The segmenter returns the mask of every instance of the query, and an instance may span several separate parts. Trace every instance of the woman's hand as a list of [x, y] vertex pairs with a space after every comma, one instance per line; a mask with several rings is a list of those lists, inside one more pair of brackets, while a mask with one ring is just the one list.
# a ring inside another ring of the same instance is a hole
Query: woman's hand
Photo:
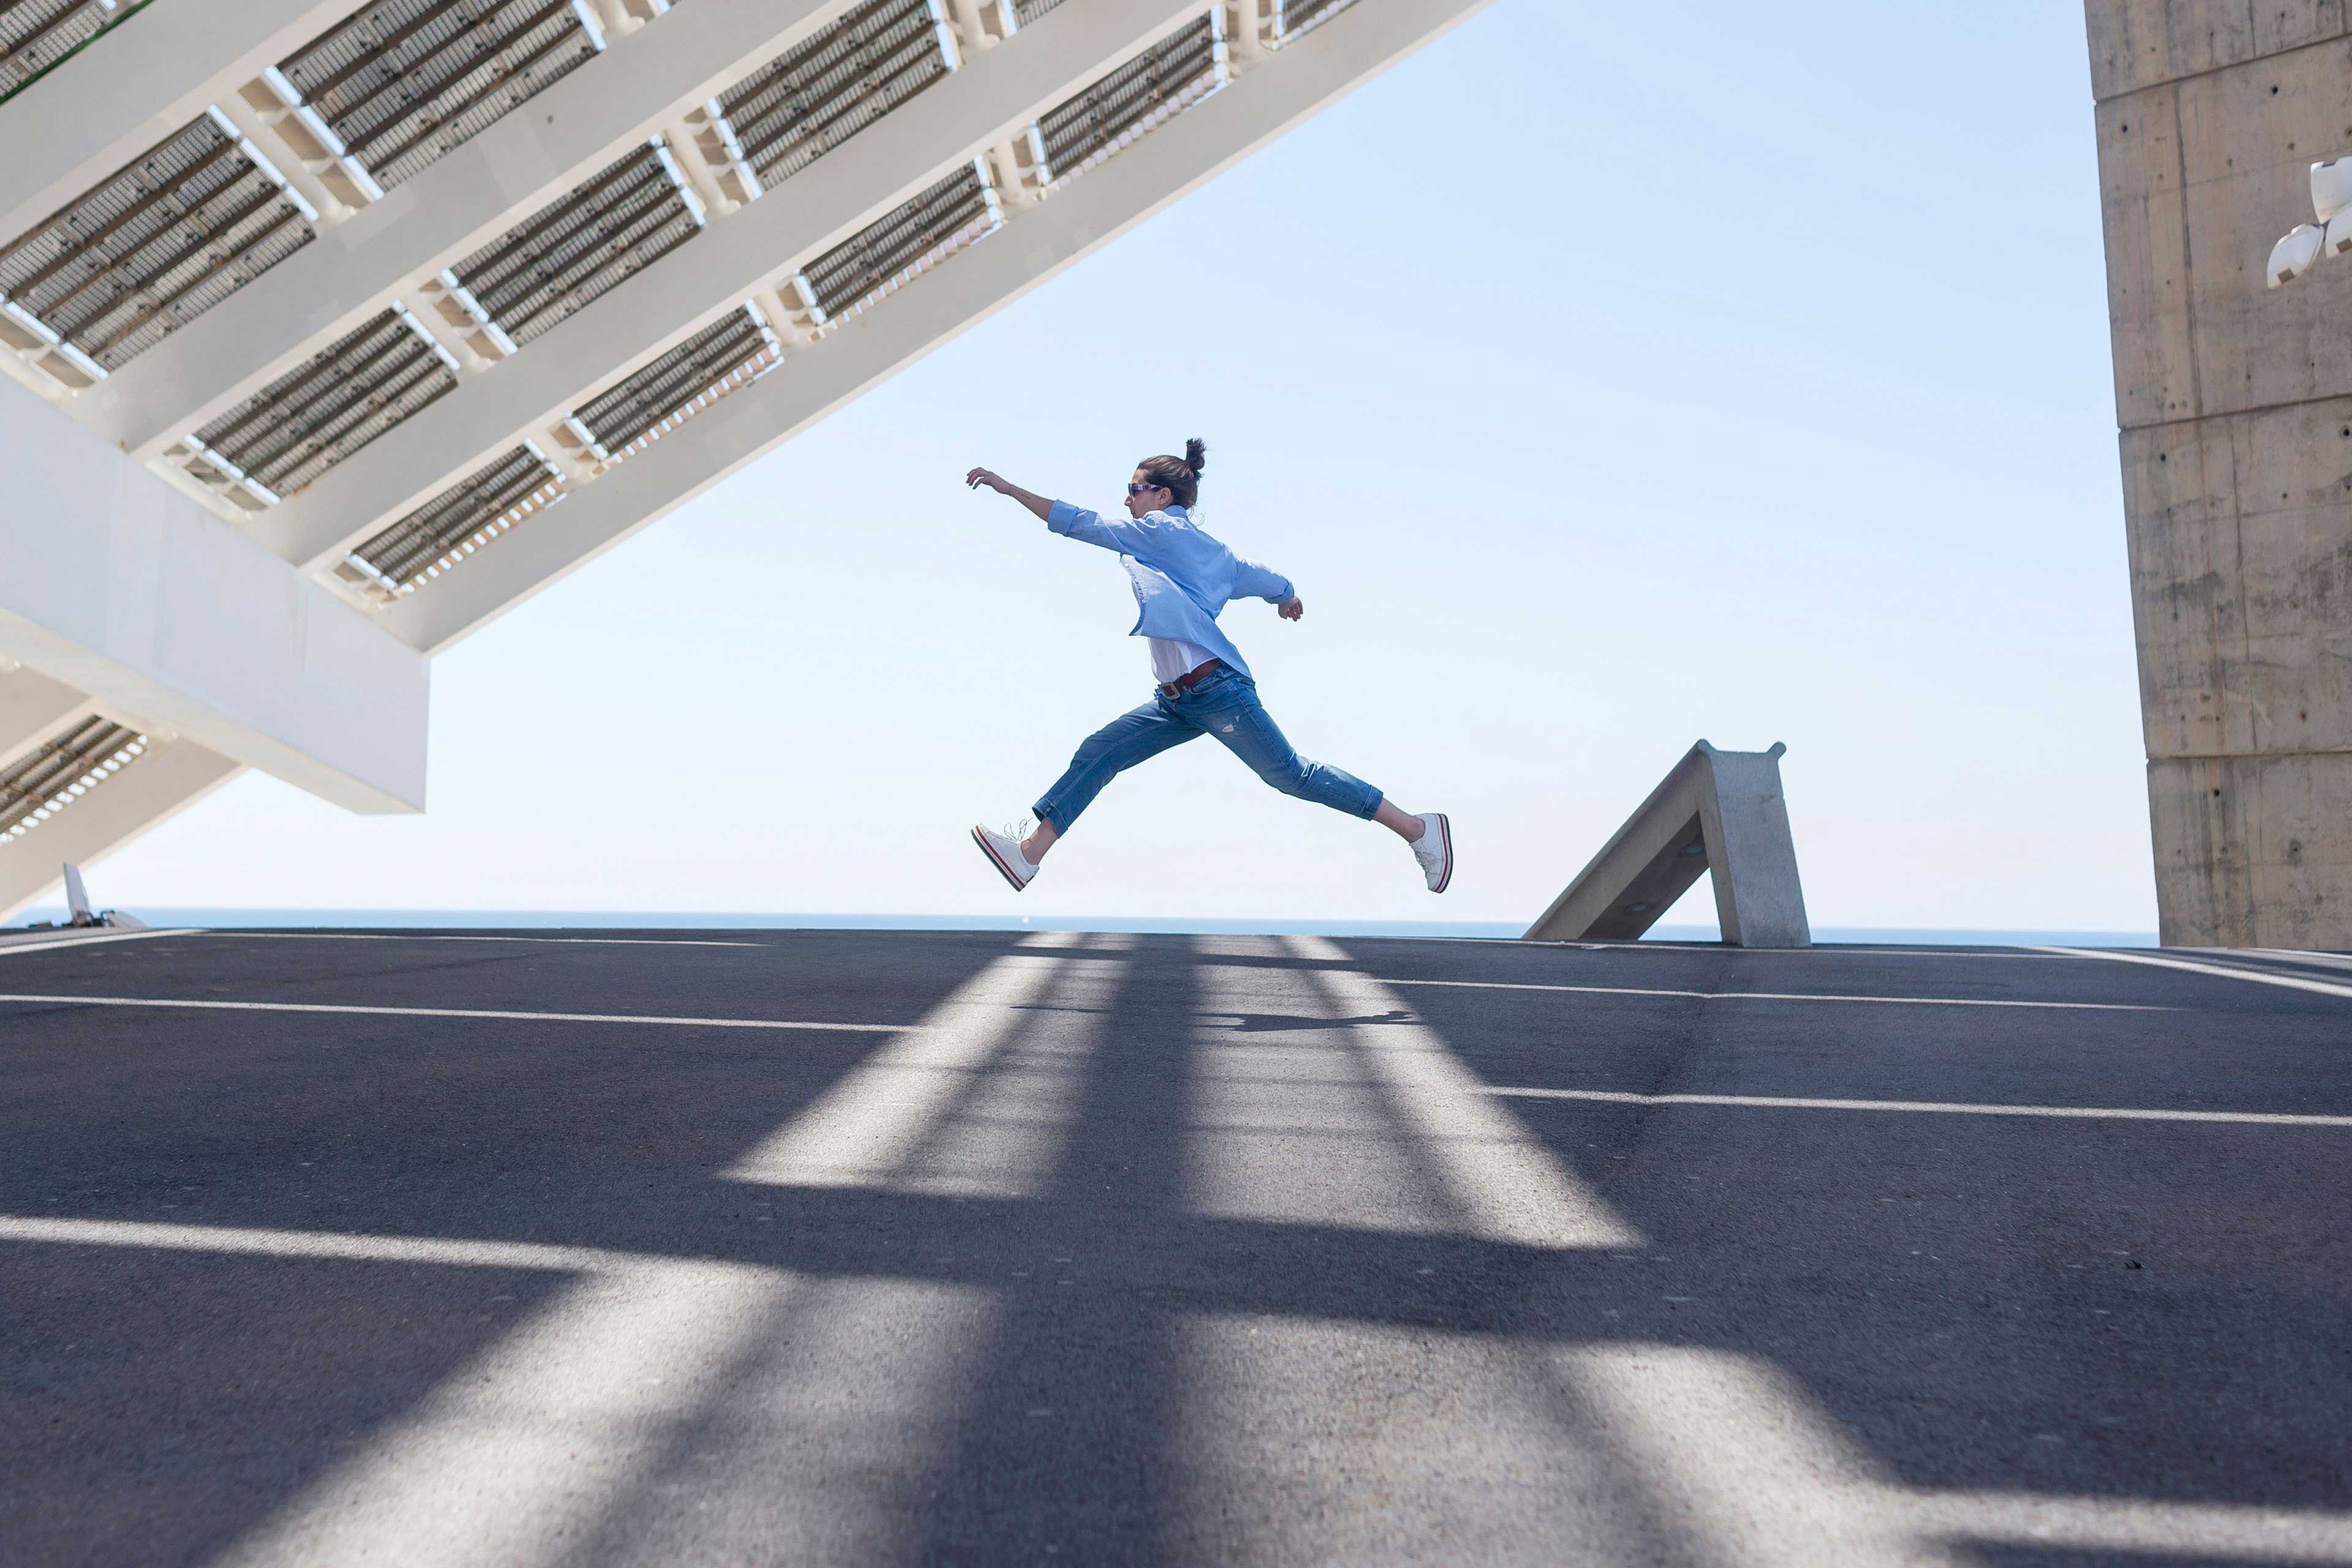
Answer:
[[967, 487], [976, 489], [984, 487], [1018, 501], [1041, 520], [1050, 522], [1054, 502], [1047, 498], [1036, 495], [1009, 481], [984, 467], [974, 467], [966, 476]]
[[1295, 595], [1278, 605], [1278, 616], [1286, 620], [1296, 621], [1300, 619], [1304, 614], [1303, 602]]

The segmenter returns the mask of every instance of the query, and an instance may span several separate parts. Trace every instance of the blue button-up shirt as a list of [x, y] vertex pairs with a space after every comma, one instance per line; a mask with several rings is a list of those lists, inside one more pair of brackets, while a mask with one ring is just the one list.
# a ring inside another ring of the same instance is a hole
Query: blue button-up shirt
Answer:
[[1129, 635], [1195, 643], [1246, 675], [1246, 661], [1216, 625], [1216, 617], [1231, 599], [1254, 596], [1278, 605], [1296, 595], [1291, 581], [1258, 563], [1237, 556], [1221, 542], [1192, 524], [1182, 505], [1152, 511], [1139, 519], [1106, 520], [1096, 512], [1055, 500], [1046, 524], [1053, 532], [1117, 552], [1130, 578], [1139, 608], [1139, 619]]

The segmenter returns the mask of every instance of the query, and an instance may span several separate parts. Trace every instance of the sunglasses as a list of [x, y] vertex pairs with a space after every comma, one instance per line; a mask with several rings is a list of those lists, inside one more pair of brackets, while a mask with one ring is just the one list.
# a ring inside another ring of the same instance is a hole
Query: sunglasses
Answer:
[[1130, 496], [1138, 496], [1154, 490], [1168, 488], [1162, 485], [1130, 483], [1127, 488], [1127, 493]]

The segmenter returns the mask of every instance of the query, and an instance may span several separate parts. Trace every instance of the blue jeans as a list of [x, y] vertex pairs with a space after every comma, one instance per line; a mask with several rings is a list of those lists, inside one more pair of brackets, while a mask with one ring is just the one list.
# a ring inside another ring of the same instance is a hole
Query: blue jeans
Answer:
[[1065, 834], [1106, 784], [1119, 773], [1203, 733], [1213, 736], [1266, 783], [1283, 793], [1369, 819], [1376, 814], [1383, 793], [1338, 768], [1301, 759], [1264, 709], [1252, 679], [1226, 666], [1173, 698], [1157, 691], [1153, 700], [1111, 721], [1082, 742], [1067, 770], [1034, 805], [1036, 817]]

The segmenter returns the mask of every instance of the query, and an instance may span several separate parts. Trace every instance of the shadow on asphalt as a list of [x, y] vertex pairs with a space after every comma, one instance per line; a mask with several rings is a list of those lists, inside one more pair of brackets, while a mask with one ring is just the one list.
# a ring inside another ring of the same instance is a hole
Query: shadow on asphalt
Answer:
[[[1229, 1554], [1312, 1500], [1216, 1476], [1206, 1424], [1262, 1421], [1285, 1442], [1388, 1453], [1381, 1424], [1463, 1450], [1347, 1483], [1501, 1531], [1543, 1538], [1546, 1487], [1610, 1491], [1658, 1561], [1703, 1558], [1572, 1392], [1524, 1371], [1553, 1350], [1641, 1346], [1730, 1352], [1785, 1375], [1874, 1473], [1913, 1490], [2341, 1510], [2352, 1470], [2352, 1350], [2341, 1303], [2352, 1217], [2344, 1129], [1498, 1100], [1645, 1247], [1567, 1251], [1425, 1231], [1207, 1215], [1192, 1200], [1203, 1049], [1292, 1039], [1359, 1051], [1393, 1026], [1425, 1026], [1487, 1087], [1944, 1102], [2352, 1111], [2336, 1007], [2129, 974], [1794, 958], [1704, 952], [1620, 956], [1347, 942], [1348, 963], [1165, 937], [1087, 948], [1108, 992], [1091, 1006], [1037, 1006], [1101, 1033], [1073, 1055], [1062, 1140], [1024, 1195], [753, 1186], [715, 1176], [860, 1069], [890, 1037], [455, 1024], [414, 1018], [11, 1008], [0, 1014], [0, 1209], [8, 1215], [540, 1244], [774, 1267], [819, 1282], [887, 1281], [986, 1299], [929, 1434], [861, 1471], [898, 1523], [877, 1556], [904, 1561], [1190, 1561]], [[0, 1533], [42, 1562], [206, 1562], [544, 1310], [564, 1278], [548, 1271], [228, 1256], [1, 1240]], [[93, 994], [328, 995], [377, 1004], [913, 1021], [1012, 951], [1012, 936], [805, 932], [742, 950], [554, 949], [454, 960], [266, 943], [209, 955], [160, 942], [15, 961], [0, 979]], [[2179, 1014], [1821, 1006], [1407, 985], [1379, 1013], [1233, 1011], [1223, 974], [1349, 969], [1397, 979], [1464, 973], [1693, 990], [1880, 986], [1890, 994], [2163, 996]], [[666, 1556], [719, 1484], [749, 1485], [731, 1426], [709, 1411], [649, 1436], [628, 1476], [584, 1503], [563, 1562]], [[1459, 1378], [1531, 1379], [1515, 1422], [1560, 1427], [1560, 1447], [1483, 1448], [1447, 1416]], [[789, 1384], [799, 1344], [844, 1330], [791, 1304], [740, 1341], [730, 1376]], [[1216, 1383], [1226, 1348], [1262, 1330], [1307, 1371], [1276, 1406]], [[1981, 1542], [1958, 1548], [1986, 1564], [2181, 1565], [2197, 1558]], [[1387, 1141], [1432, 1193], [1444, 1185], [1411, 1106], [1387, 1104]]]

